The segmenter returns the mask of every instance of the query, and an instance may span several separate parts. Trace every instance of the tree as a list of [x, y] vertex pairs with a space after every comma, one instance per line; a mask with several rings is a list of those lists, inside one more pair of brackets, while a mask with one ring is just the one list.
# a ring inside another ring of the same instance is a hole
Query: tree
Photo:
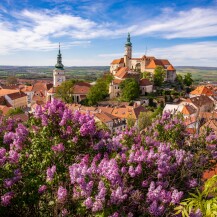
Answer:
[[127, 119], [127, 126], [129, 129], [133, 127], [134, 127], [136, 120], [135, 122], [135, 118], [134, 120], [130, 115]]
[[188, 87], [192, 85], [193, 82], [192, 75], [191, 73], [186, 73], [188, 74], [184, 75], [183, 83], [187, 86], [188, 86]]
[[145, 71], [145, 72], [142, 73], [142, 78], [151, 79], [152, 79], [152, 76], [150, 72]]
[[165, 71], [163, 67], [161, 66], [157, 66], [154, 71], [153, 82], [154, 80], [154, 85], [157, 86], [161, 86], [165, 78]]
[[61, 98], [64, 102], [68, 103], [72, 103], [73, 101], [73, 96], [72, 98], [73, 90], [73, 86], [75, 85], [76, 81], [77, 80], [68, 80], [64, 82], [59, 86], [57, 88], [56, 93], [56, 97]]
[[183, 84], [183, 76], [179, 74], [177, 74], [176, 79], [176, 80], [179, 84]]
[[128, 101], [128, 102], [138, 97], [140, 92], [139, 85], [137, 81], [135, 79], [131, 78], [128, 78], [126, 79], [120, 83], [121, 95], [121, 99], [124, 101]]
[[94, 105], [98, 102], [104, 99], [108, 96], [109, 92], [109, 85], [111, 82], [113, 78], [113, 76], [109, 74], [105, 74], [102, 78], [100, 78], [97, 80], [95, 85], [91, 87], [90, 91], [87, 96], [87, 101], [89, 105]]
[[140, 112], [138, 119], [138, 125], [139, 131], [140, 131], [151, 125], [152, 121], [152, 116], [153, 112], [149, 111], [145, 112]]
[[18, 79], [14, 76], [10, 76], [8, 77], [7, 78], [7, 84], [12, 85], [13, 84], [17, 84], [18, 83]]

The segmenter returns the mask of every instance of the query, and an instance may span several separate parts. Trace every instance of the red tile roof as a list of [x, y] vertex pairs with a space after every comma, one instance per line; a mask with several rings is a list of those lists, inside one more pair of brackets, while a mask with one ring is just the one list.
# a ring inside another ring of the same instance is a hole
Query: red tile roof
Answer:
[[204, 95], [199, 95], [201, 96], [197, 96], [190, 98], [186, 99], [184, 102], [192, 103], [193, 104], [197, 107], [199, 108], [200, 107], [206, 104], [209, 105], [210, 105], [214, 104], [213, 100], [211, 100], [208, 96]]
[[82, 95], [86, 94], [85, 95], [89, 93], [91, 86], [89, 83], [85, 82], [79, 82], [75, 84], [73, 88], [73, 93], [76, 94], [84, 94]]
[[104, 123], [111, 122], [116, 119], [118, 118], [116, 117], [115, 116], [105, 112], [100, 112], [102, 113], [97, 113], [93, 115], [98, 118], [100, 121]]
[[113, 82], [113, 84], [120, 84], [123, 80], [118, 79], [114, 79]]
[[203, 95], [212, 96], [213, 94], [212, 90], [211, 90], [207, 87], [203, 85], [204, 86], [199, 86], [194, 90], [189, 93], [192, 95]]
[[121, 67], [117, 72], [115, 75], [117, 77], [121, 79], [125, 78], [126, 76], [127, 78], [127, 74], [129, 70], [127, 67]]
[[185, 115], [190, 115], [195, 113], [196, 111], [196, 110], [193, 106], [189, 105], [184, 105], [183, 109], [182, 109], [181, 113]]
[[147, 79], [143, 78], [142, 80], [141, 78], [139, 82], [140, 86], [148, 86], [153, 84], [148, 80], [150, 79]]
[[19, 90], [11, 89], [0, 89], [0, 96], [4, 96], [9, 94], [19, 92]]
[[165, 69], [167, 69], [168, 65], [171, 65], [172, 69], [173, 68], [172, 70], [175, 70], [172, 66], [169, 61], [165, 59], [151, 59], [150, 63], [145, 67], [148, 69], [154, 69], [158, 66], [161, 66]]
[[119, 58], [121, 59], [114, 59], [111, 64], [119, 64], [124, 63], [124, 58]]
[[19, 92], [8, 94], [6, 95], [9, 97], [13, 100], [20, 98], [25, 97], [28, 95], [21, 91]]
[[29, 92], [33, 90], [33, 86], [26, 86], [22, 88], [21, 87], [21, 91], [25, 92]]
[[6, 115], [11, 108], [11, 107], [6, 106], [4, 105], [0, 105], [0, 110], [4, 116], [5, 115]]
[[167, 70], [175, 71], [174, 70], [176, 69], [171, 65], [170, 64], [167, 68]]

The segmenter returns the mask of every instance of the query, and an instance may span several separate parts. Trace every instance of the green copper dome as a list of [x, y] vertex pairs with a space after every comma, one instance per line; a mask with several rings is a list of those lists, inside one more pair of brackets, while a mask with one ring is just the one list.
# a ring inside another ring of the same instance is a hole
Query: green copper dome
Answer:
[[125, 46], [130, 46], [131, 48], [132, 44], [130, 40], [130, 33], [128, 33], [127, 42], [126, 41]]
[[59, 46], [59, 52], [57, 56], [57, 65], [56, 63], [55, 68], [62, 70], [64, 70], [64, 65], [62, 63], [62, 56], [60, 50], [60, 43]]

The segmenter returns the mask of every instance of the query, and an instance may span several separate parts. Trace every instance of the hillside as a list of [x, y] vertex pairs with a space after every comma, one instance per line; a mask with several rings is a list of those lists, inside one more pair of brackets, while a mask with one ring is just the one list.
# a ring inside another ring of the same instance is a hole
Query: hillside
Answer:
[[183, 75], [187, 73], [188, 72], [192, 74], [194, 80], [197, 81], [217, 81], [217, 67], [203, 67], [185, 66], [178, 66], [177, 68], [176, 66], [177, 72], [177, 73]]

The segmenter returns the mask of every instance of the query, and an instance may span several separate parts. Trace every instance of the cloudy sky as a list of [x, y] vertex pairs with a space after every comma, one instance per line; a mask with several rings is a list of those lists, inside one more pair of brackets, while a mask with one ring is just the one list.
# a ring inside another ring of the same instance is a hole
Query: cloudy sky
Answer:
[[124, 44], [129, 31], [131, 34], [131, 40], [133, 44], [133, 57], [139, 57], [145, 54], [161, 58], [168, 58], [174, 66], [212, 66], [217, 67], [217, 0], [128, 0], [26, 0], [0, 0], [0, 65], [54, 65], [56, 61], [56, 57], [58, 48], [58, 42], [61, 42], [61, 48], [63, 56], [63, 63], [67, 66], [80, 66], [109, 65], [112, 59], [123, 56], [124, 50]]

